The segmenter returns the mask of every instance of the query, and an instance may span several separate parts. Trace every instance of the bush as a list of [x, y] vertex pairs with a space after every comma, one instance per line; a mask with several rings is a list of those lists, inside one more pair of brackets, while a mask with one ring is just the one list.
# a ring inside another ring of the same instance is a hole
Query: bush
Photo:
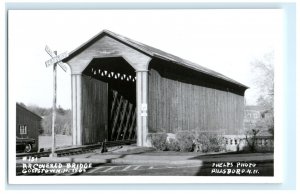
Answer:
[[209, 144], [210, 142], [208, 150], [212, 152], [219, 152], [225, 150], [225, 142], [223, 138], [217, 135], [213, 134], [214, 135], [210, 135], [209, 138]]
[[158, 150], [164, 151], [168, 150], [171, 151], [175, 151], [190, 152], [194, 151], [199, 152], [217, 152], [225, 150], [225, 142], [223, 138], [222, 137], [215, 134], [207, 133], [200, 133], [196, 134], [196, 132], [192, 131], [194, 132], [180, 132], [176, 133], [176, 138], [168, 138], [168, 134], [164, 133], [155, 133], [149, 134], [149, 136], [151, 140], [152, 146]]
[[151, 133], [153, 134], [149, 134], [149, 136], [151, 140], [152, 146], [157, 149], [163, 151], [167, 150], [167, 134], [165, 133]]
[[193, 151], [194, 145], [194, 139], [195, 139], [194, 135], [190, 132], [180, 132], [176, 134], [176, 138], [180, 149], [180, 151], [190, 152]]
[[251, 129], [253, 130], [248, 130], [246, 133], [246, 139], [247, 145], [249, 148], [251, 152], [256, 152], [257, 147], [256, 143], [257, 145], [257, 134], [258, 134], [260, 130], [258, 129]]
[[194, 151], [206, 152], [205, 153], [209, 151], [209, 147], [210, 141], [207, 134], [201, 133], [198, 135], [197, 136], [197, 137], [195, 141], [196, 146], [195, 144], [196, 147], [198, 143], [199, 149]]
[[167, 150], [172, 151], [180, 151], [180, 149], [178, 141], [176, 139], [170, 138], [168, 142], [167, 140]]
[[195, 141], [197, 142], [195, 143], [200, 145], [200, 151], [203, 152], [219, 152], [225, 150], [225, 143], [223, 138], [215, 134], [205, 133], [200, 133], [197, 137]]

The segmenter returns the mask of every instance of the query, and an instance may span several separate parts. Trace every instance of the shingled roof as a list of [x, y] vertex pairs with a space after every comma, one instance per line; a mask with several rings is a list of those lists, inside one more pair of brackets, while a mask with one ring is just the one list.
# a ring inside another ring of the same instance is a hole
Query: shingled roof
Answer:
[[209, 75], [226, 81], [237, 85], [246, 89], [248, 87], [238, 82], [219, 73], [197, 64], [181, 58], [158, 49], [144, 44], [115, 33], [108, 30], [104, 30], [99, 33], [83, 44], [71, 52], [68, 57], [63, 60], [63, 62], [67, 62], [68, 61], [92, 44], [102, 37], [106, 35], [118, 41], [119, 41], [128, 46], [143, 53], [148, 56], [154, 58], [159, 58], [166, 61], [170, 61], [171, 62], [200, 72]]

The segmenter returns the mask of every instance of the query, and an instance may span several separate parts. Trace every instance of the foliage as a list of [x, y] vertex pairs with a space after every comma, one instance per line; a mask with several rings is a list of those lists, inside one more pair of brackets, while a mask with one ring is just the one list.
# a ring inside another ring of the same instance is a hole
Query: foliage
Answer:
[[200, 152], [208, 152], [209, 150], [209, 146], [210, 142], [208, 137], [206, 133], [199, 133], [196, 138], [195, 141], [195, 150], [193, 151]]
[[178, 140], [171, 138], [167, 141], [167, 150], [172, 151], [180, 151], [179, 143]]
[[156, 148], [157, 150], [166, 151], [173, 151], [190, 152], [194, 151], [207, 152], [217, 152], [225, 150], [225, 143], [223, 138], [222, 137], [215, 134], [207, 133], [198, 133], [194, 131], [180, 131], [182, 132], [177, 132], [175, 138], [168, 138], [168, 135], [165, 133], [155, 133], [149, 134], [149, 136], [151, 140], [152, 146]]
[[[72, 133], [71, 118], [72, 120], [72, 113], [70, 109], [64, 109], [60, 106], [58, 106], [57, 110], [55, 126], [55, 133], [58, 134], [71, 135]], [[40, 107], [36, 105], [29, 105], [27, 106], [23, 103], [18, 103], [22, 106], [35, 113], [43, 118], [42, 123], [42, 129], [38, 132], [41, 134], [48, 135], [52, 134], [52, 108], [46, 108]]]
[[150, 139], [153, 147], [159, 150], [163, 151], [167, 150], [167, 134], [165, 133], [151, 133], [153, 134], [149, 134]]
[[260, 96], [263, 98], [269, 97], [273, 97], [274, 95], [274, 51], [273, 51], [266, 54], [260, 59], [255, 59], [251, 64], [253, 68], [252, 70], [255, 75], [255, 81], [258, 88], [260, 92]]
[[251, 152], [255, 152], [256, 151], [257, 135], [258, 134], [260, 130], [258, 129], [253, 129], [246, 132], [246, 139], [247, 145], [249, 149]]
[[253, 68], [252, 70], [255, 76], [255, 83], [258, 90], [260, 94], [258, 99], [257, 100], [257, 104], [262, 107], [263, 107], [264, 111], [261, 113], [270, 115], [268, 118], [264, 118], [260, 121], [257, 122], [255, 128], [261, 129], [266, 128], [273, 136], [274, 134], [274, 80], [274, 52], [269, 52], [260, 59], [256, 59], [251, 63]]
[[225, 150], [225, 143], [223, 138], [222, 137], [215, 134], [209, 133], [200, 133], [197, 135], [196, 142], [195, 140], [196, 144], [200, 145], [200, 150], [198, 151], [205, 152], [217, 152]]
[[269, 136], [259, 136], [260, 130], [258, 129], [253, 129], [246, 132], [246, 145], [243, 151], [250, 152], [273, 152], [274, 150], [274, 141], [273, 137]]
[[44, 130], [42, 129], [40, 129], [39, 132], [40, 135], [44, 134]]
[[42, 117], [46, 116], [47, 115], [51, 114], [52, 110], [52, 108], [43, 108], [36, 105], [28, 105], [26, 108], [38, 115]]
[[195, 138], [193, 133], [189, 132], [179, 132], [176, 134], [176, 138], [177, 140], [179, 145], [180, 151], [188, 152], [193, 151], [194, 145], [194, 140]]
[[[71, 135], [72, 133], [71, 121], [72, 115], [70, 110], [66, 111], [62, 112], [64, 113], [59, 112], [58, 111], [56, 115], [55, 128], [55, 132], [56, 134]], [[52, 113], [51, 113], [44, 117], [44, 118], [42, 122], [42, 126], [44, 130], [45, 134], [52, 134]]]
[[274, 136], [274, 115], [273, 110], [266, 110], [261, 112], [262, 117], [258, 120], [255, 123], [254, 129], [255, 127], [255, 129], [259, 129], [261, 131], [266, 130]]

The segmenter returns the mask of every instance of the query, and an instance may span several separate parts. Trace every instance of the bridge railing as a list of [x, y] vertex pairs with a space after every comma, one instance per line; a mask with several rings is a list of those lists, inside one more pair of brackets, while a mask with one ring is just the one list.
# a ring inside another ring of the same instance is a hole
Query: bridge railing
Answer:
[[250, 148], [249, 144], [252, 144], [253, 140], [254, 142], [255, 151], [273, 151], [274, 149], [274, 138], [271, 136], [265, 136], [247, 137], [244, 135], [224, 135], [223, 137], [224, 139], [226, 151], [246, 151], [250, 149], [249, 146]]

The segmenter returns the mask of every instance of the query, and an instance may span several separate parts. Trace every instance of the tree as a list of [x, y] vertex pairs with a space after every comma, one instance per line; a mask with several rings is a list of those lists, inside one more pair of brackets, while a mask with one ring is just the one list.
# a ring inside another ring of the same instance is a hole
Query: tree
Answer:
[[246, 141], [248, 145], [251, 152], [255, 152], [256, 151], [256, 147], [257, 137], [256, 139], [257, 134], [261, 131], [258, 129], [253, 129], [246, 132]]
[[28, 105], [27, 108], [31, 111], [40, 116], [43, 117], [51, 113], [52, 109], [50, 108], [44, 108], [40, 107], [37, 105]]
[[253, 68], [252, 70], [255, 76], [255, 83], [260, 93], [258, 98], [257, 101], [257, 105], [263, 107], [263, 111], [261, 112], [262, 118], [262, 119], [257, 121], [256, 124], [256, 128], [267, 128], [269, 132], [273, 135], [274, 135], [274, 51], [271, 51], [263, 56], [263, 57], [259, 59], [255, 59], [251, 64]]
[[[65, 109], [60, 106], [58, 106], [57, 111], [55, 126], [55, 133], [58, 134], [71, 135], [72, 133], [72, 126], [71, 122], [72, 118], [72, 113], [70, 109]], [[28, 105], [26, 106], [23, 102], [19, 103], [21, 106], [25, 107], [36, 114], [42, 117], [42, 128], [39, 132], [40, 134], [44, 134], [48, 135], [52, 134], [52, 108], [46, 108], [40, 107], [37, 105], [32, 105], [34, 104]]]
[[[55, 134], [59, 134], [70, 135], [72, 134], [71, 121], [72, 116], [71, 111], [72, 110], [65, 110], [61, 108], [60, 111], [57, 112], [55, 126]], [[42, 124], [44, 131], [45, 134], [51, 134], [52, 132], [52, 128], [51, 130], [52, 124], [52, 113], [51, 113], [44, 117]]]

